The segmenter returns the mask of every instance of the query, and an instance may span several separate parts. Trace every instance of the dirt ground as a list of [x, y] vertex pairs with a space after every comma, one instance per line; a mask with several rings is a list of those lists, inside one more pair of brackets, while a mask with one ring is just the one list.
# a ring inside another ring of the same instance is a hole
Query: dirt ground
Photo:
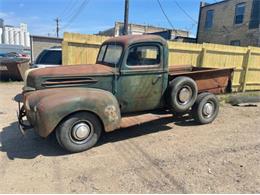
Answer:
[[44, 140], [31, 131], [24, 136], [17, 129], [16, 115], [17, 105], [11, 98], [21, 91], [22, 83], [0, 83], [0, 193], [113, 193], [249, 193], [260, 193], [260, 105], [247, 107], [233, 107], [229, 105], [221, 105], [219, 117], [213, 124], [202, 126], [196, 125], [193, 121], [177, 120], [171, 117], [146, 124], [141, 126], [133, 127], [105, 134], [97, 146], [85, 152], [74, 154], [68, 154], [57, 145], [54, 136]]

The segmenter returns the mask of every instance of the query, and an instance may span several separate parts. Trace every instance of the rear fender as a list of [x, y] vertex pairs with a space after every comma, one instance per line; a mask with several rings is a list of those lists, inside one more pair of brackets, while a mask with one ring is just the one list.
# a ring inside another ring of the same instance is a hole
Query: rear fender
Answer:
[[42, 137], [47, 137], [56, 127], [64, 118], [73, 113], [80, 111], [88, 111], [93, 113], [97, 115], [103, 123], [104, 129], [107, 132], [112, 131], [120, 127], [121, 116], [119, 106], [117, 101], [113, 94], [104, 90], [88, 88], [68, 88], [64, 89], [60, 88], [58, 89], [52, 89], [40, 90], [42, 94], [35, 99], [39, 99], [38, 100], [35, 106], [31, 105], [30, 100], [32, 95], [37, 96], [37, 91], [31, 94], [28, 98], [29, 104], [31, 108], [36, 114], [36, 123], [35, 125], [38, 132]]

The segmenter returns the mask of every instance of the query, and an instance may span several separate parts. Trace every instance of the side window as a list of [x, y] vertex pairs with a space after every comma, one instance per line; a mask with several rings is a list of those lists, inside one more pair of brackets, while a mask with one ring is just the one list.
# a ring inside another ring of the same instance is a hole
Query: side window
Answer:
[[129, 53], [127, 59], [127, 65], [132, 66], [152, 65], [156, 65], [160, 64], [160, 50], [158, 46], [133, 46], [129, 51]]
[[242, 24], [244, 19], [245, 7], [245, 3], [241, 3], [236, 5], [235, 14], [235, 19], [234, 23], [237, 24]]
[[240, 46], [240, 40], [234, 40], [230, 42], [230, 45], [236, 46]]
[[205, 29], [209, 29], [212, 28], [213, 24], [214, 12], [214, 10], [208, 10], [206, 14], [205, 27]]
[[260, 22], [260, 1], [258, 0], [254, 0], [253, 3], [252, 9], [250, 22], [249, 25], [249, 29], [255, 29], [259, 28]]
[[108, 45], [106, 53], [104, 58], [104, 62], [111, 64], [117, 64], [119, 61], [121, 56], [122, 50], [122, 46], [116, 45]]
[[97, 61], [100, 62], [102, 62], [105, 52], [107, 45], [103, 45], [100, 50]]

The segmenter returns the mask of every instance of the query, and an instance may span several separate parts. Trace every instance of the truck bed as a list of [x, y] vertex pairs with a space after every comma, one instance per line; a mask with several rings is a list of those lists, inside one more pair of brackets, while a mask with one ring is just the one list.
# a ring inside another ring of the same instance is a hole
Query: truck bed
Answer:
[[172, 65], [173, 66], [169, 66], [169, 81], [170, 81], [177, 77], [182, 76], [186, 76], [192, 78], [197, 84], [199, 93], [202, 92], [210, 92], [216, 94], [231, 92], [231, 83], [234, 70], [234, 68], [218, 68], [200, 67], [196, 67], [189, 65], [176, 66]]

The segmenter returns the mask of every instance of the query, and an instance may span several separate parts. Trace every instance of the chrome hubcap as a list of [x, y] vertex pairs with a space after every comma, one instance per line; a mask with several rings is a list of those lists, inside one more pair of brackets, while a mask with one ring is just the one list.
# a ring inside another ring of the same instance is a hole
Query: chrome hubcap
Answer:
[[209, 102], [205, 104], [203, 108], [203, 114], [207, 117], [209, 117], [213, 114], [214, 110], [214, 105], [211, 103]]
[[189, 87], [185, 87], [181, 89], [179, 93], [179, 98], [180, 102], [184, 104], [188, 102], [191, 98], [192, 94], [191, 89]]
[[91, 130], [90, 126], [87, 123], [81, 122], [77, 124], [72, 128], [72, 134], [73, 138], [79, 141], [81, 141], [87, 138], [89, 135], [91, 131]]

